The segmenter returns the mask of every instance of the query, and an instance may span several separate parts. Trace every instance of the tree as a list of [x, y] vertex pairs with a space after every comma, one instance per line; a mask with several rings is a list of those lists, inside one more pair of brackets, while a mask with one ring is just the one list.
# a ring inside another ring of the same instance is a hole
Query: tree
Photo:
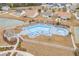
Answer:
[[38, 9], [38, 13], [41, 13], [41, 9]]
[[66, 12], [67, 10], [66, 5], [64, 8], [63, 6], [63, 11]]
[[2, 6], [1, 4], [0, 7], [0, 11], [2, 7]]
[[11, 4], [11, 8], [13, 8], [14, 4], [12, 2]]
[[52, 10], [53, 14], [55, 11], [53, 8]]

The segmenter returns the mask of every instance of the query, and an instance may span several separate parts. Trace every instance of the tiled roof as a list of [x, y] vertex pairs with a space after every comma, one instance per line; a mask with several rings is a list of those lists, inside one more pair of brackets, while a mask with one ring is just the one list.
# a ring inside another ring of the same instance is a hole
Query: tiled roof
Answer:
[[34, 14], [38, 11], [36, 10], [26, 10], [26, 16], [30, 17], [34, 16]]
[[56, 12], [55, 14], [59, 16], [68, 17], [72, 16], [69, 14], [71, 13], [65, 12]]

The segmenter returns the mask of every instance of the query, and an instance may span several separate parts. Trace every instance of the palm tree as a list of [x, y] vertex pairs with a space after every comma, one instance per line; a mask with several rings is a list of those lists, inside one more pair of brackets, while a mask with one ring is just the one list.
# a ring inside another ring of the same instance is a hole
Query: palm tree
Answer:
[[41, 9], [38, 9], [38, 13], [41, 13]]
[[0, 9], [1, 11], [2, 6], [0, 3]]
[[14, 4], [12, 3], [11, 3], [11, 7], [12, 9]]
[[53, 14], [55, 11], [53, 8], [52, 10]]
[[64, 6], [63, 9], [64, 12], [68, 11], [67, 10], [66, 6]]

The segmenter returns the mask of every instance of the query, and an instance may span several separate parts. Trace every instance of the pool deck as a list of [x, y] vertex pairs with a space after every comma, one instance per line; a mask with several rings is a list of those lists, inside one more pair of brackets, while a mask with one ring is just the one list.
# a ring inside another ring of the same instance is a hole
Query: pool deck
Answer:
[[[27, 51], [35, 55], [69, 55], [67, 56], [72, 55], [74, 55], [74, 51], [68, 50], [66, 49], [53, 47], [48, 45], [48, 46], [41, 44], [43, 45], [40, 44], [32, 43], [32, 46], [30, 43], [30, 46], [27, 42], [23, 42], [21, 43], [22, 45], [21, 46], [27, 49]], [[64, 37], [55, 35], [51, 37], [43, 36], [39, 36], [33, 39], [29, 38], [27, 37], [29, 36], [21, 36], [25, 39], [32, 40], [33, 41], [42, 42], [46, 44], [56, 44], [62, 46], [68, 47], [69, 48], [73, 48], [72, 40], [70, 35], [66, 37]], [[61, 24], [69, 26], [71, 28], [72, 32], [71, 32], [74, 37], [74, 31], [73, 33], [74, 29], [73, 30], [74, 26], [79, 26], [79, 23], [72, 14], [69, 14], [73, 17], [69, 20], [61, 21]], [[22, 17], [17, 17], [7, 14], [0, 14], [1, 19], [2, 17], [5, 18], [9, 18], [18, 19], [23, 21], [28, 22], [31, 20], [32, 20], [32, 18]], [[45, 19], [47, 21], [48, 19], [45, 18], [41, 16], [37, 16], [39, 17], [34, 18], [37, 22], [40, 18], [40, 20], [44, 20]], [[9, 45], [3, 41], [2, 34], [0, 34], [1, 41], [0, 42], [1, 42], [0, 45]], [[17, 27], [16, 29], [15, 27], [16, 31], [16, 32], [20, 32], [22, 30], [17, 29], [17, 28], [21, 28], [22, 27], [18, 26]], [[50, 20], [55, 19], [57, 18], [51, 18]], [[1, 29], [0, 32], [2, 32]], [[45, 22], [45, 24], [46, 23], [48, 22]], [[3, 44], [4, 43], [6, 44]]]

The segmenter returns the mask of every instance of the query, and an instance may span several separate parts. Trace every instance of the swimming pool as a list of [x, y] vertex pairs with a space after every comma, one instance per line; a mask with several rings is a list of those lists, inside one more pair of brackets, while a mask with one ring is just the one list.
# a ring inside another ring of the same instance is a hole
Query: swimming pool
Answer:
[[0, 18], [0, 26], [7, 27], [13, 27], [17, 25], [24, 24], [24, 22], [16, 19], [12, 19], [4, 18]]
[[20, 31], [20, 35], [27, 35], [31, 38], [35, 38], [35, 37], [40, 35], [51, 36], [55, 34], [56, 35], [67, 36], [69, 33], [68, 29], [60, 27], [55, 26], [53, 25], [41, 24], [34, 24], [36, 25], [25, 27], [23, 27], [21, 33]]

